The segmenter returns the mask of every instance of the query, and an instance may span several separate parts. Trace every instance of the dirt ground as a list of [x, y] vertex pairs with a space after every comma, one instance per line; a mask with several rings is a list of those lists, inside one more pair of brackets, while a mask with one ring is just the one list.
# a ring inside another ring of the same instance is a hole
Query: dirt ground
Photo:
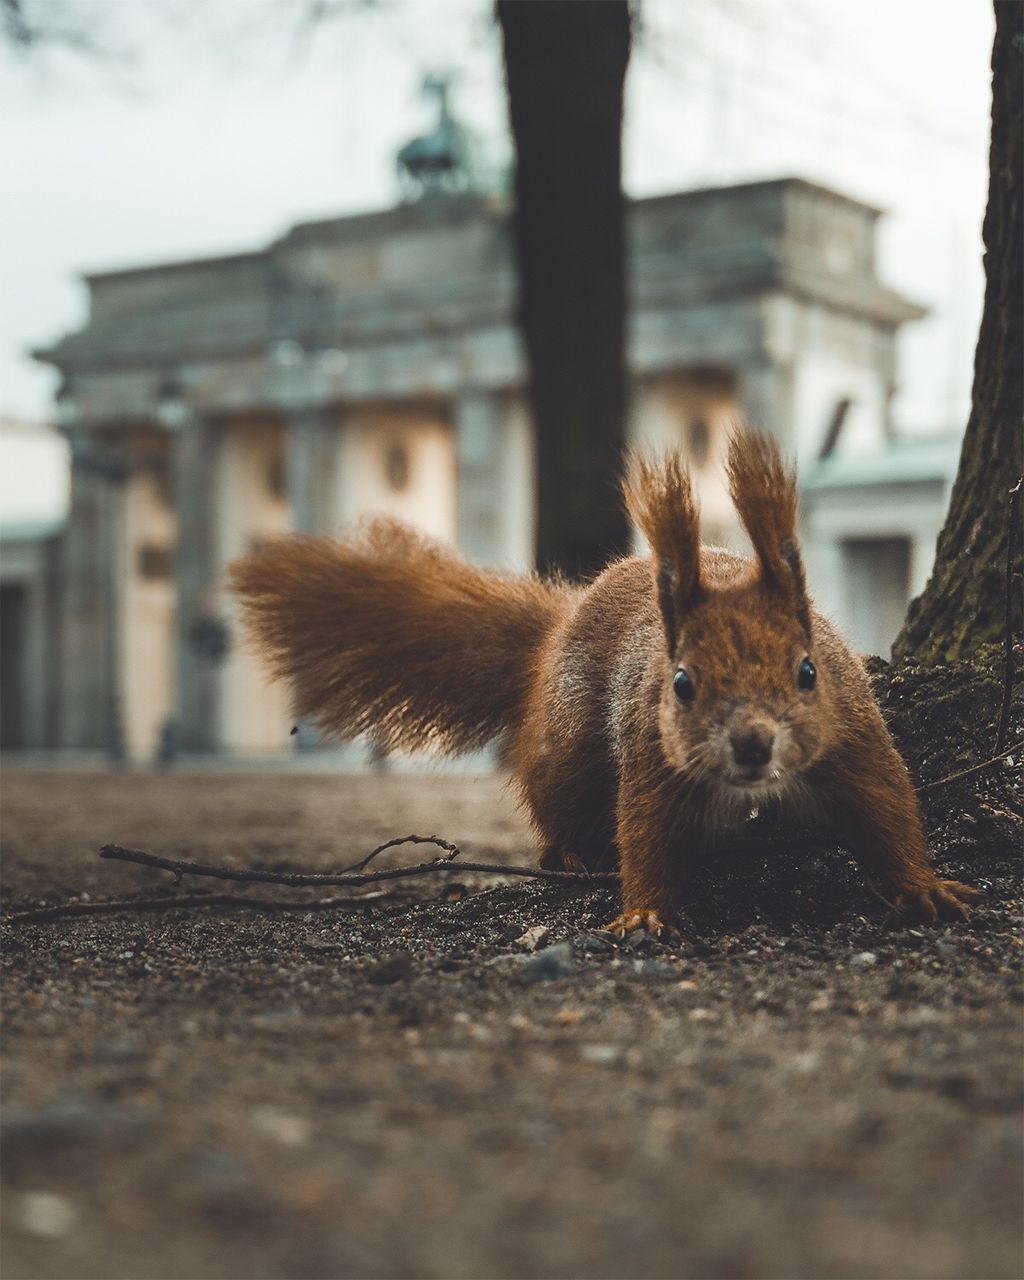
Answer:
[[[611, 943], [599, 928], [614, 913], [611, 891], [480, 879], [453, 870], [329, 912], [167, 911], [6, 926], [4, 953], [4, 1277], [77, 1277], [1018, 1277], [1021, 1267], [1021, 902], [1017, 849], [943, 866], [991, 891], [968, 924], [933, 929], [884, 926], [885, 910], [843, 854], [726, 855], [705, 873], [683, 920], [686, 944]], [[166, 874], [96, 860], [95, 850], [108, 840], [172, 856], [280, 868], [336, 868], [393, 834], [438, 832], [462, 844], [466, 858], [527, 860], [530, 840], [499, 779], [41, 772], [6, 768], [3, 780], [4, 911], [75, 899], [172, 892]], [[515, 940], [536, 924], [551, 929], [548, 945], [532, 955]]]

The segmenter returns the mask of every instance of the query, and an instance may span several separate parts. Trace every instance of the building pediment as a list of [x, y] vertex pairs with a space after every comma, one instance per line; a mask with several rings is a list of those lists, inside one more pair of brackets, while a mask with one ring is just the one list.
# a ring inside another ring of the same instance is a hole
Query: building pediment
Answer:
[[[91, 310], [86, 325], [35, 355], [68, 372], [253, 356], [286, 339], [308, 349], [370, 347], [424, 339], [457, 339], [478, 329], [513, 328], [515, 309], [514, 247], [508, 205], [491, 197], [464, 195], [419, 201], [378, 212], [298, 224], [261, 251], [87, 275]], [[798, 178], [636, 200], [627, 205], [633, 311], [646, 313], [704, 307], [717, 301], [779, 293], [893, 328], [924, 311], [884, 286], [875, 275], [874, 239], [878, 210]]]

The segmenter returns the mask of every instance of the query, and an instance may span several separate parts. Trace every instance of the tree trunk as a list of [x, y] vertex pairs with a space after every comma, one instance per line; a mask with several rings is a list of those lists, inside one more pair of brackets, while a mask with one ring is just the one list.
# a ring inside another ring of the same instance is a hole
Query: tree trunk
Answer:
[[625, 357], [626, 293], [626, 249], [621, 174], [621, 134], [624, 79], [630, 51], [630, 14], [624, 0], [499, 0], [497, 8], [503, 30], [510, 117], [517, 150], [515, 227], [519, 275], [519, 319], [530, 367], [530, 392], [537, 439], [537, 564], [576, 576], [593, 573], [628, 547], [629, 527], [617, 491], [623, 445], [627, 395]]
[[[1022, 327], [1024, 228], [1022, 221], [1024, 139], [1022, 133], [1024, 42], [1024, 7], [1019, 0], [995, 0], [996, 33], [992, 57], [993, 89], [989, 200], [984, 225], [986, 295], [975, 360], [972, 406], [948, 514], [938, 542], [936, 563], [924, 593], [913, 602], [893, 655], [932, 663], [968, 655], [978, 644], [999, 640], [1004, 632], [1007, 607], [1019, 608], [1020, 504], [1011, 524], [1008, 494], [1022, 473], [1022, 354], [1024, 350]], [[1006, 596], [1007, 539], [1012, 532], [1016, 572], [1009, 605]]]

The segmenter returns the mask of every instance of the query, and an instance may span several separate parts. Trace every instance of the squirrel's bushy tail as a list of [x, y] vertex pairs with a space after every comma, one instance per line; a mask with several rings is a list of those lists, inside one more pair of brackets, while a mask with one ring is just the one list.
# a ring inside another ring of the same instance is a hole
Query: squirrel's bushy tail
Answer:
[[229, 582], [240, 600], [247, 629], [276, 677], [292, 684], [294, 713], [344, 740], [368, 731], [387, 749], [432, 747], [450, 754], [482, 745], [520, 722], [542, 642], [567, 606], [566, 588], [529, 577], [479, 570], [395, 520], [377, 519], [346, 541], [308, 537], [284, 538], [232, 565]]

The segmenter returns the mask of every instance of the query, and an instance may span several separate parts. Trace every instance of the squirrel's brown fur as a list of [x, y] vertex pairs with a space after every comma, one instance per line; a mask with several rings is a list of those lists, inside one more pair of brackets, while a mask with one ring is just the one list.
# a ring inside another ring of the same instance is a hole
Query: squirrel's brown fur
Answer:
[[[732, 435], [728, 467], [732, 498], [756, 553], [754, 561], [699, 544], [698, 517], [686, 468], [677, 457], [631, 459], [624, 487], [628, 508], [651, 546], [652, 556], [619, 560], [584, 587], [480, 570], [394, 521], [376, 520], [352, 541], [291, 537], [233, 565], [231, 578], [248, 624], [276, 676], [293, 684], [296, 714], [345, 739], [367, 731], [388, 747], [460, 751], [499, 738], [542, 844], [542, 864], [551, 867], [621, 868], [623, 913], [612, 925], [619, 933], [640, 925], [659, 931], [681, 899], [687, 875], [701, 853], [765, 802], [793, 806], [827, 821], [897, 907], [927, 920], [960, 913], [974, 890], [934, 876], [913, 788], [876, 705], [861, 663], [808, 600], [796, 536], [796, 486], [773, 441], [747, 430]], [[813, 689], [797, 685], [805, 658], [818, 669]], [[681, 701], [673, 683], [680, 669], [690, 676]]]

